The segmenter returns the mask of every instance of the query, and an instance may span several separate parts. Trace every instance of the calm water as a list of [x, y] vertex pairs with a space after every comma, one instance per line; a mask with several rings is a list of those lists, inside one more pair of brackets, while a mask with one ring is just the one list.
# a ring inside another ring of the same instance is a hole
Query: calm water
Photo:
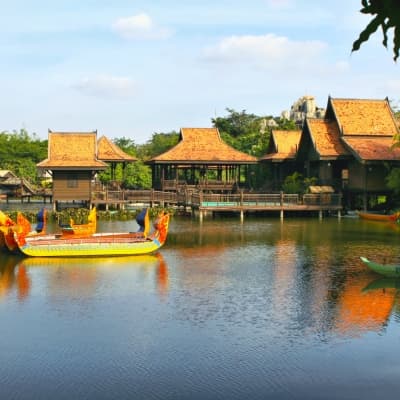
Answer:
[[[171, 231], [166, 245], [157, 255], [101, 259], [45, 259], [25, 258], [0, 254], [0, 399], [339, 399], [375, 399], [398, 394], [400, 389], [400, 308], [396, 281], [383, 279], [366, 269], [358, 259], [361, 254], [377, 261], [400, 262], [399, 245], [400, 232], [383, 224], [349, 218], [305, 219], [247, 218], [241, 226], [239, 218], [204, 220], [202, 224], [196, 219], [174, 217], [171, 223]], [[102, 222], [99, 230], [132, 230], [133, 223]]]

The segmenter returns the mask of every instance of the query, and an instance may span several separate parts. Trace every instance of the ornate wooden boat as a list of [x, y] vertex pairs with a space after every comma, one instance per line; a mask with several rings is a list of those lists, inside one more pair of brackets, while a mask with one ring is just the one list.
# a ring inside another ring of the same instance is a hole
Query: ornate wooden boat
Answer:
[[5, 245], [10, 252], [14, 252], [18, 251], [18, 246], [15, 239], [15, 233], [22, 236], [31, 237], [40, 237], [46, 235], [46, 219], [47, 211], [44, 207], [37, 213], [37, 223], [35, 228], [33, 231], [29, 221], [25, 218], [23, 214], [19, 212], [17, 215], [17, 220], [15, 224], [11, 219], [13, 223], [8, 225], [6, 228], [2, 228], [3, 236]]
[[382, 264], [371, 261], [368, 258], [364, 257], [360, 257], [361, 261], [371, 269], [371, 270], [380, 274], [387, 277], [396, 278], [400, 277], [400, 265], [392, 264]]
[[359, 218], [367, 220], [379, 221], [386, 222], [396, 222], [399, 218], [400, 216], [398, 212], [391, 214], [383, 214], [364, 212], [360, 212], [359, 210], [358, 214]]
[[28, 256], [43, 257], [69, 257], [108, 256], [139, 255], [153, 253], [163, 246], [167, 238], [169, 226], [169, 213], [163, 213], [159, 215], [154, 223], [154, 230], [148, 236], [141, 232], [103, 233], [97, 233], [86, 236], [64, 235], [60, 234], [46, 235], [36, 238], [16, 233], [14, 235], [20, 251]]
[[97, 218], [96, 207], [93, 207], [90, 211], [88, 217], [88, 222], [85, 224], [76, 224], [74, 220], [71, 217], [69, 225], [61, 225], [62, 234], [66, 235], [70, 234], [84, 236], [90, 235], [96, 233], [97, 222]]

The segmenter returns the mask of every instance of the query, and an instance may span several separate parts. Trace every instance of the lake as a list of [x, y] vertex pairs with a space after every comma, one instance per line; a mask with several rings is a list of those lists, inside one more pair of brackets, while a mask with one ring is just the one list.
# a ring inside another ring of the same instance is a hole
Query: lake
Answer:
[[[281, 222], [279, 218], [246, 216], [242, 225], [238, 217], [206, 218], [201, 224], [197, 218], [172, 217], [167, 245], [154, 255], [116, 258], [62, 259], [26, 258], [0, 253], [0, 399], [287, 399], [373, 399], [399, 395], [400, 360], [398, 356], [400, 336], [399, 282], [383, 279], [365, 268], [358, 256], [365, 256], [380, 262], [400, 262], [398, 226], [351, 218], [288, 218]], [[99, 221], [99, 231], [132, 230], [136, 227], [135, 221], [123, 222]]]

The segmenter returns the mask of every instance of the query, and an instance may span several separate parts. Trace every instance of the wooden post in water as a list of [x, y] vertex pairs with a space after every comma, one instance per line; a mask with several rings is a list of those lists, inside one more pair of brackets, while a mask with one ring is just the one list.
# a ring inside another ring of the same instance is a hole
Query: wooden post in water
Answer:
[[244, 220], [244, 213], [243, 209], [241, 210], [240, 211], [240, 220], [242, 224]]
[[283, 221], [284, 217], [284, 211], [282, 208], [280, 211], [280, 220]]
[[322, 220], [323, 215], [323, 211], [321, 210], [319, 210], [319, 219]]

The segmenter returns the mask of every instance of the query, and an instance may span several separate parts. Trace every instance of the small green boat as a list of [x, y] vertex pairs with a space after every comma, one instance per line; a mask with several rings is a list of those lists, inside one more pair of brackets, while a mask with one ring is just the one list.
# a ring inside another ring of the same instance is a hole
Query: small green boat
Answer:
[[397, 278], [400, 277], [400, 265], [392, 264], [381, 264], [371, 261], [365, 257], [360, 257], [361, 261], [368, 266], [371, 270], [380, 274], [387, 277]]

